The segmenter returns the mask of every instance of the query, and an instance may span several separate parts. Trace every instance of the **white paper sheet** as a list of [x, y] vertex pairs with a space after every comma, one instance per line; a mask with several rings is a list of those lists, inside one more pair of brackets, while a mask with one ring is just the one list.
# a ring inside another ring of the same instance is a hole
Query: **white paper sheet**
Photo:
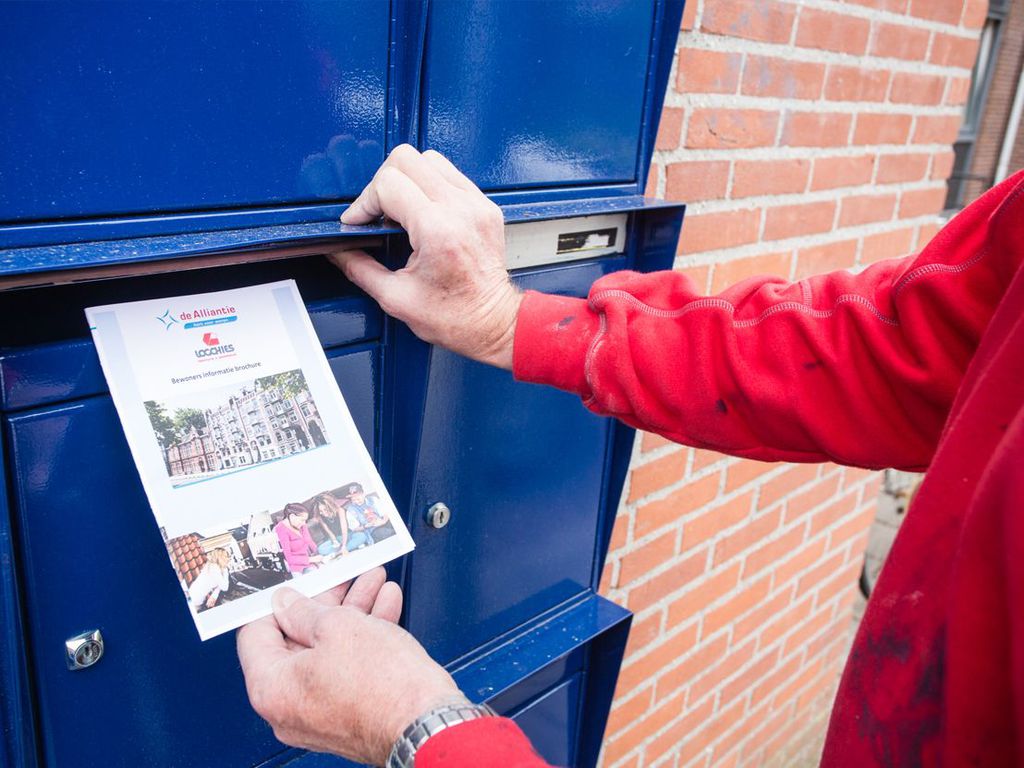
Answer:
[[[226, 291], [88, 308], [86, 314], [121, 423], [177, 578], [201, 636], [204, 640], [271, 613], [271, 593], [284, 584], [312, 596], [412, 550], [414, 544], [362, 442], [318, 340], [293, 280]], [[284, 513], [289, 503], [303, 505], [311, 516]]]

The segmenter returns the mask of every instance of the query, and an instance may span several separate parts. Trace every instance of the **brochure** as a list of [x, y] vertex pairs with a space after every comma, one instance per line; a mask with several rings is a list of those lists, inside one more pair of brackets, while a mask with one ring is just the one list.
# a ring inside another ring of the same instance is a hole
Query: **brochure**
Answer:
[[413, 543], [360, 437], [292, 280], [226, 291], [88, 308], [86, 313], [113, 400], [170, 560], [203, 641], [271, 613], [271, 593], [284, 584], [312, 596], [413, 550]]

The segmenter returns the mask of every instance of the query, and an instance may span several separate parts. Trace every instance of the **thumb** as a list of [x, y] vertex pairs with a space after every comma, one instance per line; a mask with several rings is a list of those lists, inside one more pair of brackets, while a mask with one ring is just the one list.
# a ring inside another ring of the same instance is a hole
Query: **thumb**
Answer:
[[272, 599], [274, 615], [282, 631], [286, 637], [308, 648], [313, 647], [322, 627], [323, 616], [330, 611], [328, 607], [304, 596], [292, 589], [285, 587], [275, 592]]
[[407, 287], [401, 276], [385, 267], [364, 251], [350, 250], [329, 254], [328, 259], [344, 273], [348, 279], [374, 299], [390, 314], [395, 314], [394, 309], [402, 307], [407, 303], [403, 298]]

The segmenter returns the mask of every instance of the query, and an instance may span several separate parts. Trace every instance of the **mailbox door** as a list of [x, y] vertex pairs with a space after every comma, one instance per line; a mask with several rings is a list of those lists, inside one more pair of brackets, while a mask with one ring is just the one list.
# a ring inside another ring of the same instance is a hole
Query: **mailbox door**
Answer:
[[[233, 634], [200, 642], [147, 503], [111, 400], [105, 395], [79, 401], [11, 415], [6, 418], [13, 464], [15, 514], [21, 534], [22, 565], [44, 759], [46, 766], [126, 766], [153, 765], [204, 768], [212, 765], [248, 768], [285, 749], [249, 707], [235, 653]], [[373, 451], [379, 350], [367, 347], [348, 354], [332, 354], [332, 366], [362, 434]], [[65, 667], [63, 641], [91, 629], [101, 630], [107, 651], [95, 666], [72, 672]]]
[[383, 159], [389, 26], [389, 4], [375, 0], [345, 0], [329, 3], [305, 1], [288, 3], [183, 2], [179, 3], [134, 3], [25, 2], [5, 4], [0, 32], [0, 50], [4, 51], [4, 76], [0, 81], [0, 223], [6, 222], [296, 203], [355, 196]]
[[[611, 423], [585, 410], [576, 396], [545, 387], [516, 383], [510, 374], [435, 348], [431, 362], [411, 525], [418, 549], [410, 556], [407, 583], [407, 626], [439, 662], [446, 663], [591, 587]], [[584, 295], [591, 282], [620, 262], [609, 260], [547, 270], [520, 277], [525, 288]], [[452, 512], [446, 527], [435, 530], [423, 514], [435, 502], [444, 502]]]
[[570, 183], [628, 182], [636, 179], [644, 93], [654, 18], [654, 0], [534, 0], [530, 3], [448, 0], [431, 4], [428, 18], [421, 133], [421, 148], [436, 148], [478, 184], [488, 190]]

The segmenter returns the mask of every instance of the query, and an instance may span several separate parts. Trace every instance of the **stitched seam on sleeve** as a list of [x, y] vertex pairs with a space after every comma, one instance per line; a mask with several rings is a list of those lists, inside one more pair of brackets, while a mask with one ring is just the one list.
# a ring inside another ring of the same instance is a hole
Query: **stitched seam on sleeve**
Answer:
[[590, 391], [590, 395], [584, 399], [584, 404], [589, 405], [595, 402], [595, 394], [596, 390], [591, 377], [592, 371], [592, 364], [599, 346], [604, 339], [607, 326], [607, 320], [606, 315], [603, 309], [596, 306], [590, 301], [591, 308], [599, 314], [599, 328], [592, 341], [588, 349], [585, 359], [584, 376]]
[[892, 293], [894, 300], [906, 286], [925, 276], [933, 274], [956, 274], [964, 271], [980, 262], [988, 253], [987, 248], [982, 248], [976, 255], [965, 261], [955, 265], [935, 264], [924, 265], [913, 270], [902, 277], [895, 286]]

